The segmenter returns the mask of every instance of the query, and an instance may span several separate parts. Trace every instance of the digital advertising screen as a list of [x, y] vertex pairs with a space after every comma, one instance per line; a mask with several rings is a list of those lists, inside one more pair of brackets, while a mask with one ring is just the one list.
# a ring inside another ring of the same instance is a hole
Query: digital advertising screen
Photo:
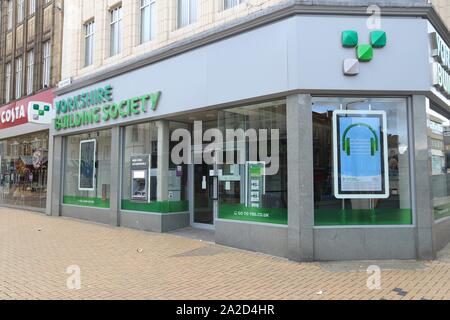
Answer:
[[80, 141], [79, 164], [79, 191], [95, 191], [95, 173], [96, 151], [96, 140], [86, 140]]
[[383, 111], [359, 111], [337, 110], [333, 112], [334, 163], [334, 193], [336, 198], [341, 199], [363, 198], [368, 199], [385, 198], [389, 197], [389, 185], [388, 166], [386, 113]]

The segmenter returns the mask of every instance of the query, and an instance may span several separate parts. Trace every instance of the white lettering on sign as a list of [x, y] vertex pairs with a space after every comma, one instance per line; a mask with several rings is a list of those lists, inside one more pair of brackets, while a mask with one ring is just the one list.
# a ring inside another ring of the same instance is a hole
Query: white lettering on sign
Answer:
[[432, 32], [430, 35], [431, 49], [431, 53], [436, 62], [432, 63], [432, 83], [435, 88], [448, 97], [450, 97], [450, 49], [445, 42], [437, 32]]
[[7, 123], [13, 123], [17, 120], [24, 118], [25, 118], [25, 110], [23, 105], [19, 106], [17, 106], [14, 108], [8, 109], [1, 112], [0, 116], [0, 120], [2, 124]]

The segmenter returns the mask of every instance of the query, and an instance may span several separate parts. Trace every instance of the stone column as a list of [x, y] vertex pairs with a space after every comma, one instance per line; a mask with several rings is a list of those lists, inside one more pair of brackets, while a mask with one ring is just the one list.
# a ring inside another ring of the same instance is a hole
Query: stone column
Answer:
[[413, 197], [416, 210], [417, 248], [417, 258], [424, 260], [434, 259], [436, 254], [434, 249], [433, 228], [434, 223], [432, 197], [432, 188], [430, 174], [430, 164], [428, 140], [427, 113], [427, 98], [424, 96], [413, 96], [412, 101], [412, 115], [410, 118], [412, 122], [414, 144], [413, 175], [414, 180], [413, 191]]
[[170, 139], [169, 134], [169, 125], [168, 121], [162, 120], [157, 122], [158, 132], [158, 143], [157, 141], [158, 150], [157, 165], [158, 163], [157, 174], [157, 201], [168, 201], [168, 189], [169, 167], [169, 143]]
[[121, 156], [122, 152], [120, 134], [120, 127], [116, 126], [111, 129], [111, 162], [110, 160], [111, 168], [110, 191], [110, 226], [119, 226], [119, 222], [120, 202], [121, 197], [120, 192], [120, 176], [122, 171], [121, 168]]
[[292, 95], [287, 98], [287, 124], [288, 146], [288, 251], [289, 259], [296, 261], [312, 261], [314, 258], [314, 251], [313, 232], [314, 220], [313, 163], [313, 132], [311, 96], [302, 94], [300, 95]]
[[64, 177], [63, 170], [64, 166], [63, 163], [64, 159], [63, 152], [63, 143], [64, 139], [60, 136], [56, 136], [52, 137], [52, 133], [50, 130], [49, 145], [49, 152], [48, 157], [49, 161], [47, 189], [47, 203], [46, 214], [53, 216], [60, 216], [60, 211], [61, 201], [63, 194], [63, 181]]

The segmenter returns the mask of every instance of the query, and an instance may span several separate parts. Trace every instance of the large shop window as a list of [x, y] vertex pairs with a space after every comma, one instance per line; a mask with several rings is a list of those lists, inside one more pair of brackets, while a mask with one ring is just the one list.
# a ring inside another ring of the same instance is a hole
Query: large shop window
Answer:
[[378, 98], [374, 99], [354, 98], [313, 98], [314, 186], [315, 226], [364, 225], [412, 225], [412, 219], [410, 183], [410, 168], [407, 111], [407, 99], [397, 98]]
[[187, 191], [187, 165], [174, 165], [170, 156], [175, 143], [170, 142], [170, 136], [173, 131], [179, 128], [186, 128], [182, 124], [163, 120], [124, 127], [124, 149], [121, 209], [126, 210], [154, 213], [162, 213], [185, 212], [189, 210], [189, 205]]
[[44, 131], [23, 136], [6, 139], [0, 141], [0, 161], [1, 165], [0, 176], [0, 204], [10, 205], [23, 207], [42, 208], [46, 208], [47, 182], [48, 156], [48, 147], [49, 135], [48, 131]]
[[101, 131], [71, 136], [66, 137], [65, 152], [64, 183], [64, 191], [63, 204], [101, 208], [110, 208], [110, 202], [111, 157], [111, 130]]
[[228, 136], [227, 130], [235, 131], [235, 140], [226, 139], [223, 148], [222, 160], [224, 164], [220, 166], [219, 183], [219, 218], [229, 220], [246, 221], [287, 225], [288, 221], [287, 208], [287, 147], [286, 108], [285, 101], [276, 101], [250, 106], [233, 108], [219, 112], [219, 126], [225, 137]]
[[445, 218], [450, 217], [450, 115], [447, 113], [441, 112], [434, 108], [428, 108], [427, 111], [428, 136], [430, 153], [429, 151], [431, 166], [430, 164], [431, 172], [432, 196], [433, 200], [434, 216], [435, 221]]

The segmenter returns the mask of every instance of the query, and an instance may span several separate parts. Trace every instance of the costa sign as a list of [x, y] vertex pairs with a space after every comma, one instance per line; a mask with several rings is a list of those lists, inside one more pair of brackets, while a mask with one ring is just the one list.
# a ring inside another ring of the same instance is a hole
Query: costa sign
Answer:
[[16, 126], [28, 123], [46, 124], [50, 124], [54, 116], [54, 110], [52, 105], [54, 96], [52, 90], [46, 90], [35, 95], [24, 99], [13, 102], [0, 108], [0, 129], [10, 128]]

